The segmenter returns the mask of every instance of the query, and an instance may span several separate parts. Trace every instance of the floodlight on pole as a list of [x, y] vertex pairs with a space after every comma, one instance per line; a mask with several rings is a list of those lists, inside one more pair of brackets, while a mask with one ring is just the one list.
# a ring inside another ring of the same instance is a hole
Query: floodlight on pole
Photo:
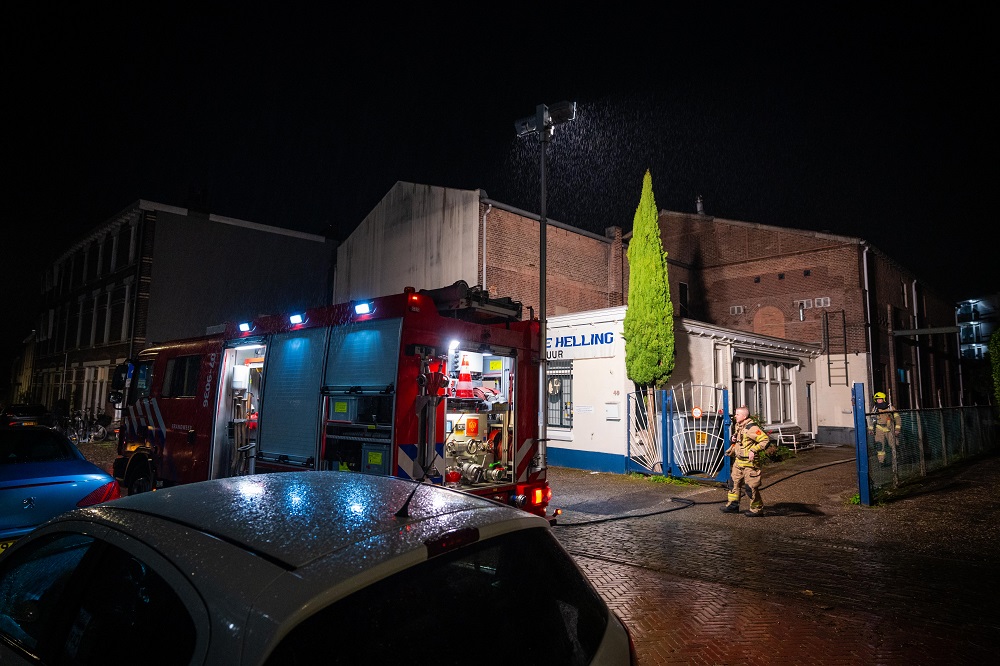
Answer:
[[546, 194], [546, 148], [554, 133], [555, 126], [576, 119], [576, 102], [565, 101], [549, 106], [542, 104], [537, 106], [535, 115], [523, 118], [513, 123], [518, 138], [537, 133], [540, 138], [540, 188], [541, 192], [539, 221], [540, 227], [540, 251], [539, 314], [541, 359], [540, 364], [538, 394], [539, 403], [538, 424], [539, 430], [538, 434], [540, 467], [547, 468], [547, 384], [546, 267], [547, 243]]

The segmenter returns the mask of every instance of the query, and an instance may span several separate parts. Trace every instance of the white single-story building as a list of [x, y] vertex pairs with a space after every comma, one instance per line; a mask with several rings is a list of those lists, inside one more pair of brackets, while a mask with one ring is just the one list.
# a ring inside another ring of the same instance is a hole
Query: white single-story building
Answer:
[[[674, 418], [667, 427], [676, 449], [666, 453], [668, 466], [680, 474], [716, 474], [721, 417], [726, 406], [730, 414], [738, 404], [745, 404], [772, 430], [779, 429], [807, 437], [814, 433], [816, 361], [822, 351], [816, 346], [737, 331], [679, 318], [675, 322], [675, 369], [669, 381], [669, 398]], [[644, 448], [644, 410], [636, 408], [634, 383], [626, 375], [624, 325], [627, 306], [623, 306], [550, 317], [547, 321], [547, 460], [550, 465], [619, 473], [635, 469], [662, 470], [661, 452]], [[706, 460], [697, 460], [705, 449]]]

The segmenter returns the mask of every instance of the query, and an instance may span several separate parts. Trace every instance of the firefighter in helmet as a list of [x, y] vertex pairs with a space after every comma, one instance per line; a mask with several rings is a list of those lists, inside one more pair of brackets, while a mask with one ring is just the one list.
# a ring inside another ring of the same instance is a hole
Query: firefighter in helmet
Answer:
[[876, 448], [878, 463], [883, 466], [888, 464], [886, 458], [887, 446], [892, 456], [892, 462], [894, 470], [897, 462], [897, 445], [901, 430], [901, 421], [898, 412], [887, 402], [885, 393], [880, 391], [874, 394], [874, 401], [873, 412], [870, 418], [868, 428], [870, 437], [872, 437]]
[[743, 514], [749, 517], [762, 517], [764, 506], [760, 491], [761, 479], [762, 455], [770, 440], [769, 436], [750, 418], [750, 409], [744, 405], [735, 410], [731, 439], [731, 446], [726, 450], [725, 455], [735, 454], [735, 461], [731, 468], [731, 477], [732, 483], [727, 494], [727, 504], [720, 508], [723, 513], [738, 513], [744, 482], [750, 491], [750, 500], [749, 510]]

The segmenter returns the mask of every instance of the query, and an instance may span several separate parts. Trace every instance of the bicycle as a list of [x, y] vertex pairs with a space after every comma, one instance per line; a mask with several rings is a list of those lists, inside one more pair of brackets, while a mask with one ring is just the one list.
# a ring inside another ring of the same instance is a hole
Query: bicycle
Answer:
[[85, 441], [97, 442], [108, 440], [108, 427], [111, 422], [110, 417], [103, 413], [96, 415], [88, 408], [84, 418], [84, 423]]
[[79, 443], [85, 431], [83, 414], [81, 410], [74, 410], [71, 414], [62, 420], [61, 430], [69, 439], [75, 443]]

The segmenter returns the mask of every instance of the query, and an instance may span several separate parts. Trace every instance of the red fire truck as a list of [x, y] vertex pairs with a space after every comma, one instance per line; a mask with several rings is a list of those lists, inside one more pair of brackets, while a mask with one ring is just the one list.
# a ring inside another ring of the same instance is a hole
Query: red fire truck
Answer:
[[394, 476], [443, 484], [488, 497], [545, 517], [551, 494], [547, 481], [544, 446], [538, 442], [539, 324], [534, 320], [521, 321], [522, 303], [490, 295], [461, 281], [435, 291], [408, 288], [401, 294], [322, 307], [295, 314], [263, 316], [248, 322], [226, 324], [224, 332], [151, 346], [116, 369], [110, 399], [124, 410], [113, 473], [131, 494], [212, 478], [296, 470], [337, 470]]

